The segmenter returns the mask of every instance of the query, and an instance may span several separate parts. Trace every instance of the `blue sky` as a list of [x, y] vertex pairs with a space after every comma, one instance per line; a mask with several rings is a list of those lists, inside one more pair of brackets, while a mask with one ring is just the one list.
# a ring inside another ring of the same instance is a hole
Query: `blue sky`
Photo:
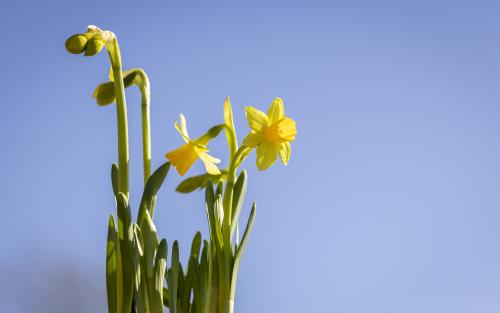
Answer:
[[[152, 80], [152, 124], [153, 166], [164, 163], [163, 155], [183, 142], [172, 126], [182, 112], [193, 136], [222, 121], [223, 99], [230, 94], [240, 141], [248, 130], [243, 108], [249, 104], [265, 110], [274, 97], [283, 97], [286, 113], [297, 121], [298, 133], [288, 168], [277, 163], [270, 171], [257, 172], [253, 153], [242, 166], [248, 169], [250, 187], [242, 219], [246, 219], [252, 199], [258, 201], [258, 218], [241, 266], [235, 312], [443, 313], [500, 311], [500, 122], [500, 2], [491, 1], [270, 1], [198, 3], [183, 4], [173, 1], [128, 2], [10, 1], [0, 12], [4, 27], [1, 49], [0, 179], [0, 194], [5, 222], [0, 232], [4, 239], [0, 255], [0, 302], [7, 312], [88, 312], [105, 310], [104, 257], [107, 216], [115, 210], [109, 178], [110, 164], [116, 161], [116, 132], [114, 107], [99, 108], [90, 97], [95, 86], [106, 79], [109, 65], [105, 55], [89, 58], [66, 54], [63, 41], [92, 23], [114, 31], [118, 36], [125, 68], [142, 67]], [[173, 192], [181, 178], [172, 171], [159, 195], [156, 222], [160, 235], [170, 242], [178, 238], [184, 260], [192, 237], [197, 229], [207, 232], [201, 192], [186, 196]], [[131, 201], [137, 206], [142, 188], [139, 91], [128, 90], [132, 175]], [[227, 162], [224, 141], [220, 139], [212, 144], [212, 153]], [[198, 163], [190, 173], [200, 173], [203, 167]]]

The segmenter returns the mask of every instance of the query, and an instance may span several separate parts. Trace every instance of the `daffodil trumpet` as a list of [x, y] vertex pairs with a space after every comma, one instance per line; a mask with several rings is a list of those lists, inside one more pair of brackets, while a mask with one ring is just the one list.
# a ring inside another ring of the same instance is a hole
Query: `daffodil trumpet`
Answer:
[[[223, 123], [217, 124], [199, 136], [191, 138], [187, 129], [186, 118], [181, 113], [179, 121], [173, 124], [183, 141], [181, 145], [165, 154], [167, 161], [151, 173], [150, 96], [149, 79], [144, 71], [139, 68], [122, 71], [120, 50], [115, 34], [90, 25], [86, 33], [73, 35], [66, 42], [66, 49], [71, 53], [92, 56], [106, 49], [110, 58], [111, 68], [109, 81], [101, 84], [96, 88], [93, 95], [100, 106], [116, 102], [118, 135], [118, 165], [112, 164], [111, 179], [118, 214], [109, 216], [106, 252], [106, 287], [109, 313], [163, 313], [166, 306], [171, 313], [233, 313], [235, 308], [235, 293], [240, 262], [256, 219], [256, 202], [252, 205], [247, 223], [240, 239], [239, 219], [245, 199], [248, 182], [247, 171], [238, 169], [252, 151], [256, 149], [256, 166], [261, 171], [270, 168], [275, 162], [278, 155], [285, 165], [289, 164], [291, 150], [290, 143], [294, 141], [297, 133], [295, 121], [285, 116], [282, 98], [275, 98], [266, 113], [250, 106], [244, 108], [250, 129], [242, 144], [238, 145], [230, 99], [226, 98], [223, 108]], [[188, 193], [198, 189], [205, 188], [205, 209], [208, 222], [208, 238], [203, 240], [200, 232], [196, 233], [193, 239], [187, 265], [184, 269], [179, 259], [180, 251], [179, 244], [175, 240], [170, 250], [171, 261], [167, 267], [167, 259], [169, 247], [165, 239], [159, 240], [154, 221], [157, 194], [172, 165], [181, 176], [186, 175], [198, 158], [204, 164], [204, 173], [186, 178], [177, 186], [177, 192]], [[133, 222], [129, 194], [129, 163], [127, 114], [124, 88], [137, 85], [141, 93], [144, 182], [144, 189], [137, 212], [137, 218]], [[221, 160], [210, 154], [209, 145], [224, 130], [229, 152], [227, 167], [221, 167]]]

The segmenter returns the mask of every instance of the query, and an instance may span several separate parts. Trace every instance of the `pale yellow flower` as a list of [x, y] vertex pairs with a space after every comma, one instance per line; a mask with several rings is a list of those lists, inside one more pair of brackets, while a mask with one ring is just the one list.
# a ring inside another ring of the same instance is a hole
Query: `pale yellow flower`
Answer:
[[267, 114], [253, 107], [249, 106], [245, 108], [246, 114], [251, 131], [244, 140], [243, 144], [248, 147], [257, 147], [256, 155], [257, 154], [256, 162], [259, 170], [263, 170], [268, 168], [276, 161], [276, 154], [279, 154], [280, 158], [285, 165], [288, 163], [291, 152], [290, 142], [294, 140], [297, 132], [295, 121], [285, 116], [283, 102], [281, 98], [276, 98], [271, 104]]
[[182, 177], [194, 163], [198, 157], [204, 164], [206, 170], [209, 174], [216, 175], [221, 174], [216, 164], [221, 162], [220, 160], [211, 156], [207, 152], [209, 151], [206, 145], [212, 137], [206, 134], [194, 140], [191, 140], [188, 134], [186, 126], [186, 121], [184, 116], [180, 113], [180, 124], [176, 122], [175, 127], [186, 143], [177, 149], [167, 153], [165, 156], [176, 169]]

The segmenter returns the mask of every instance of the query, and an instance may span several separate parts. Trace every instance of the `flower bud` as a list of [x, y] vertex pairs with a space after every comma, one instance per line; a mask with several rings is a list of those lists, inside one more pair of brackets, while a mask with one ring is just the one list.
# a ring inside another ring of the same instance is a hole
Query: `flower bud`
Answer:
[[87, 32], [83, 34], [87, 39], [88, 40], [90, 40], [95, 34], [94, 32], [88, 31]]
[[70, 37], [66, 40], [65, 45], [67, 51], [73, 54], [79, 54], [85, 51], [87, 44], [88, 40], [86, 36], [82, 34], [77, 34]]
[[93, 96], [98, 104], [98, 105], [102, 106], [110, 104], [114, 102], [115, 102], [115, 91], [114, 82], [108, 82], [106, 83], [100, 84], [95, 90], [93, 94]]
[[85, 56], [93, 56], [97, 54], [103, 49], [104, 45], [104, 41], [94, 36], [87, 42], [87, 45], [85, 51]]

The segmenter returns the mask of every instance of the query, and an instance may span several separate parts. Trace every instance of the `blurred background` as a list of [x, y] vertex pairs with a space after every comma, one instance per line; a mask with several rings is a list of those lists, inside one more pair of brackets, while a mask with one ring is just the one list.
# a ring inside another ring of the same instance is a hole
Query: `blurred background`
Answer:
[[[257, 220], [241, 265], [236, 298], [236, 312], [294, 312], [385, 313], [500, 312], [500, 1], [298, 1], [204, 2], [183, 4], [179, 1], [86, 1], [10, 1], [3, 4], [0, 13], [3, 27], [1, 48], [0, 179], [1, 212], [5, 221], [0, 229], [0, 308], [5, 313], [106, 312], [104, 269], [107, 219], [115, 210], [109, 174], [111, 163], [117, 161], [115, 107], [98, 107], [91, 96], [96, 85], [107, 80], [109, 65], [106, 54], [90, 58], [66, 53], [63, 44], [68, 36], [84, 31], [89, 23], [116, 32], [122, 51], [124, 68], [141, 67], [150, 75], [152, 92], [152, 147], [154, 168], [165, 162], [163, 155], [183, 143], [173, 126], [180, 112], [186, 115], [189, 132], [195, 137], [222, 120], [223, 100], [230, 94], [240, 141], [248, 131], [243, 106], [252, 105], [264, 110], [277, 95], [284, 99], [286, 114], [297, 121], [298, 133], [287, 168], [280, 163], [259, 174], [253, 153], [242, 166], [248, 169], [250, 186], [241, 220], [246, 221], [252, 199], [258, 202]], [[173, 192], [181, 178], [172, 170], [159, 194], [155, 220], [160, 237], [179, 240], [184, 263], [196, 229], [207, 235], [202, 191], [187, 196]], [[131, 197], [135, 214], [142, 190], [142, 177], [139, 90], [127, 90], [131, 147]], [[211, 144], [211, 153], [227, 162], [226, 145], [222, 137]], [[202, 173], [203, 167], [198, 162], [189, 174]]]

